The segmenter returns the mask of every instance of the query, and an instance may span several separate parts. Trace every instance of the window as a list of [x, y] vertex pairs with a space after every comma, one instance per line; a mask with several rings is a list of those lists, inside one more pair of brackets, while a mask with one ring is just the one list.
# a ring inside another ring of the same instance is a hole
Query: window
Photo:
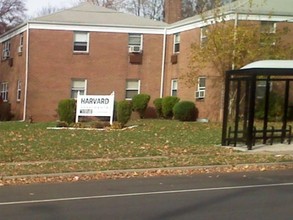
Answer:
[[20, 36], [19, 46], [18, 49], [18, 53], [22, 53], [23, 49], [24, 39], [23, 33], [21, 33]]
[[142, 45], [143, 35], [141, 34], [129, 34], [128, 44], [129, 50], [129, 52], [140, 52], [142, 49]]
[[273, 34], [271, 33], [276, 33], [276, 22], [266, 21], [262, 21], [261, 24], [261, 33], [268, 33]]
[[[256, 98], [259, 99], [263, 99], [265, 97], [267, 84], [266, 80], [259, 80], [261, 81], [257, 81], [256, 86]], [[270, 90], [271, 92], [272, 90], [272, 82], [269, 82]]]
[[136, 95], [140, 93], [140, 80], [127, 80], [126, 83], [126, 99], [130, 100], [131, 99]]
[[266, 21], [262, 21], [261, 24], [261, 34], [260, 41], [261, 45], [269, 45], [274, 46], [276, 42], [276, 38], [275, 36], [277, 24], [274, 22]]
[[21, 82], [19, 79], [17, 82], [17, 101], [20, 101], [21, 99]]
[[208, 39], [207, 35], [208, 31], [207, 27], [203, 27], [199, 30], [201, 30], [200, 35], [200, 43], [201, 47], [204, 47]]
[[73, 81], [72, 79], [71, 92], [71, 98], [77, 98], [78, 92], [81, 95], [85, 95], [86, 93], [86, 85], [87, 81], [82, 79], [74, 79]]
[[178, 83], [177, 79], [173, 79], [171, 82], [171, 96], [177, 96], [178, 84]]
[[198, 84], [197, 88], [198, 86], [196, 93], [196, 98], [199, 99], [203, 99], [205, 98], [206, 88], [206, 77], [199, 77], [198, 80]]
[[88, 52], [89, 50], [89, 33], [87, 32], [74, 32], [74, 52]]
[[175, 53], [179, 53], [180, 51], [180, 35], [181, 34], [177, 33], [175, 34], [174, 35], [174, 45], [173, 52]]
[[9, 40], [2, 43], [2, 59], [4, 60], [10, 57], [10, 49], [11, 45]]
[[1, 82], [1, 90], [0, 94], [3, 101], [6, 102], [8, 101], [8, 84], [7, 82], [3, 82], [2, 84]]

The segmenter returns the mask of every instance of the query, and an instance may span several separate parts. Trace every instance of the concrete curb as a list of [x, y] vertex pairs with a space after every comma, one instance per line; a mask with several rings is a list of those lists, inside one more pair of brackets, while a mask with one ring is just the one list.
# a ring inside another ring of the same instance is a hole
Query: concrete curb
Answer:
[[280, 163], [265, 163], [249, 164], [227, 165], [203, 166], [174, 167], [155, 168], [143, 169], [136, 169], [101, 171], [75, 172], [63, 173], [38, 174], [32, 175], [4, 176], [0, 177], [0, 186], [7, 185], [25, 184], [32, 183], [66, 182], [84, 180], [112, 179], [124, 178], [139, 177], [161, 176], [174, 175], [186, 175], [208, 173], [225, 173], [238, 172], [261, 171], [273, 170], [288, 169], [293, 169], [293, 162], [284, 162]]

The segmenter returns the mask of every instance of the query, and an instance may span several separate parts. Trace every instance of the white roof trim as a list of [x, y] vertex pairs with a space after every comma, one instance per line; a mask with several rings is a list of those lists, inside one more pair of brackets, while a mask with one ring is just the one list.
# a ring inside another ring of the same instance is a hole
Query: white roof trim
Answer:
[[242, 69], [251, 69], [255, 68], [264, 69], [293, 69], [293, 60], [260, 60], [262, 61], [257, 61], [249, 64], [241, 68]]

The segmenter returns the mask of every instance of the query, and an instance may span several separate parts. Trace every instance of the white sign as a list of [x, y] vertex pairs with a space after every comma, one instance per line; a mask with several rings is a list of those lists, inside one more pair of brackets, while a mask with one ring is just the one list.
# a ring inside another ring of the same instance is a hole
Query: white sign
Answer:
[[110, 118], [110, 124], [112, 124], [113, 120], [114, 100], [114, 91], [112, 94], [107, 96], [105, 95], [78, 95], [77, 97], [76, 118], [76, 122], [78, 122], [78, 117], [81, 116], [109, 116]]

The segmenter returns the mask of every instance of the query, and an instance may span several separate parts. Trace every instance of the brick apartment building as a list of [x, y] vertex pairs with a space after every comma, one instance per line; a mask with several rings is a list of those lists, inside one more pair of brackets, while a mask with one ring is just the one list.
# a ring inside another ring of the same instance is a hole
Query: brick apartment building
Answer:
[[[33, 19], [7, 32], [0, 37], [2, 55], [0, 65], [0, 90], [3, 101], [11, 104], [12, 112], [16, 120], [27, 120], [30, 116], [35, 121], [52, 121], [58, 118], [56, 110], [59, 100], [69, 98], [75, 98], [78, 93], [92, 95], [105, 95], [115, 91], [117, 101], [128, 99], [139, 93], [145, 93], [151, 96], [150, 106], [155, 98], [172, 95], [177, 96], [182, 100], [190, 100], [195, 102], [198, 109], [200, 118], [206, 118], [212, 121], [219, 121], [221, 117], [222, 98], [220, 97], [222, 86], [215, 87], [213, 82], [218, 80], [219, 76], [212, 70], [206, 70], [205, 74], [198, 76], [198, 84], [188, 88], [180, 77], [188, 70], [188, 60], [191, 42], [205, 40], [201, 29], [207, 25], [199, 15], [181, 20], [181, 0], [166, 0], [165, 9], [166, 22], [156, 21], [119, 12], [85, 3], [69, 9], [46, 16]], [[251, 6], [248, 0], [240, 0], [224, 6], [224, 12], [232, 23], [235, 19], [244, 20], [248, 18], [257, 22], [269, 24], [276, 30], [279, 25], [285, 24], [290, 26], [293, 19], [293, 0], [282, 0], [282, 4], [277, 0], [267, 0], [265, 4], [260, 7], [256, 5], [263, 0], [255, 0], [256, 4]]]

